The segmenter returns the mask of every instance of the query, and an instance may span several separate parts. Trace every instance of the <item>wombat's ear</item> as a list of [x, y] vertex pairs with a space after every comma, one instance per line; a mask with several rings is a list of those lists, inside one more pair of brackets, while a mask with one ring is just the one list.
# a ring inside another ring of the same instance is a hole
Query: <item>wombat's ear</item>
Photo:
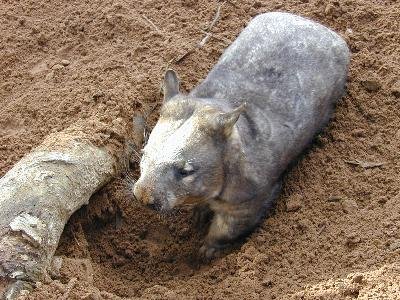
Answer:
[[171, 99], [171, 98], [179, 93], [179, 80], [176, 74], [173, 70], [169, 69], [170, 70], [167, 70], [164, 76], [163, 88], [164, 98], [164, 102], [165, 102]]
[[232, 132], [233, 127], [239, 118], [241, 113], [245, 111], [246, 109], [246, 104], [245, 102], [233, 110], [229, 112], [225, 113], [222, 113], [218, 115], [216, 120], [218, 128], [223, 130], [224, 134], [228, 137]]

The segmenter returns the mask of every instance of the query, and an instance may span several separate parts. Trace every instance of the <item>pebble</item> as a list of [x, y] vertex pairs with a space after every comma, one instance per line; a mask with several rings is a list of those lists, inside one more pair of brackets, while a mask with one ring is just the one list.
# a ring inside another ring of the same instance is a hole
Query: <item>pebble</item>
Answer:
[[301, 220], [298, 220], [296, 224], [296, 228], [302, 231], [305, 231], [312, 227], [312, 223], [308, 220], [304, 219], [299, 219]]
[[345, 244], [349, 247], [351, 247], [361, 242], [361, 238], [355, 233], [351, 233], [346, 236], [346, 240]]
[[101, 91], [97, 91], [99, 92], [94, 93], [92, 97], [94, 101], [96, 101], [101, 97], [105, 96], [105, 93]]
[[385, 204], [387, 201], [388, 200], [386, 196], [382, 196], [377, 199], [377, 200], [379, 204]]
[[44, 33], [41, 33], [37, 39], [38, 44], [42, 46], [44, 46], [47, 42], [48, 38], [47, 37]]
[[342, 208], [345, 213], [355, 213], [353, 212], [357, 211], [358, 207], [357, 203], [354, 200], [346, 199], [342, 201]]
[[396, 84], [395, 82], [391, 88], [391, 92], [393, 96], [394, 95], [396, 98], [400, 98], [400, 81], [397, 81]]
[[34, 26], [33, 26], [31, 30], [33, 34], [36, 34], [40, 32], [40, 29], [38, 27]]
[[264, 5], [259, 1], [255, 1], [253, 5], [253, 7], [257, 9], [262, 7]]
[[[342, 287], [342, 294], [345, 296], [350, 296], [350, 298], [356, 298], [359, 294], [359, 292], [361, 288], [359, 285], [351, 284], [344, 284]], [[346, 298], [347, 300], [347, 297]]]
[[145, 288], [145, 293], [155, 294], [156, 295], [161, 296], [160, 300], [161, 299], [176, 299], [177, 296], [175, 292], [171, 290], [166, 287], [159, 285], [155, 285], [146, 289]]
[[302, 206], [301, 197], [302, 199], [301, 195], [295, 194], [297, 195], [294, 195], [287, 200], [286, 207], [286, 211], [289, 212], [293, 212], [299, 210]]
[[390, 244], [389, 249], [390, 251], [394, 251], [398, 249], [400, 249], [400, 240], [398, 240]]
[[334, 12], [334, 8], [335, 8], [332, 4], [328, 3], [330, 4], [327, 4], [324, 11], [326, 15], [330, 15]]
[[361, 81], [362, 86], [368, 91], [370, 92], [374, 92], [378, 91], [381, 87], [381, 84], [376, 80], [363, 80], [365, 81]]
[[54, 77], [54, 73], [52, 72], [51, 72], [47, 74], [45, 78], [47, 79], [45, 80], [50, 80]]
[[268, 279], [264, 279], [261, 284], [263, 284], [261, 285], [268, 288], [272, 287], [273, 283], [272, 284], [272, 280]]
[[345, 32], [345, 34], [349, 36], [353, 34], [353, 30], [351, 28], [347, 28]]
[[362, 283], [362, 282], [364, 278], [365, 277], [361, 274], [357, 274], [352, 278], [352, 282], [354, 283], [358, 283], [358, 284]]
[[104, 299], [101, 296], [100, 292], [98, 291], [93, 291], [95, 292], [90, 292], [81, 297], [82, 300], [97, 300]]
[[58, 70], [63, 68], [63, 65], [59, 64], [54, 64], [56, 65], [53, 65], [51, 69], [54, 70]]
[[364, 137], [366, 136], [365, 131], [364, 129], [355, 129], [353, 130], [352, 130], [351, 134], [353, 135], [351, 136], [358, 137]]
[[327, 200], [329, 202], [337, 202], [343, 199], [341, 198], [343, 197], [336, 195], [332, 195], [334, 196], [330, 196]]
[[68, 66], [70, 63], [70, 61], [65, 59], [61, 61], [61, 65], [66, 66]]

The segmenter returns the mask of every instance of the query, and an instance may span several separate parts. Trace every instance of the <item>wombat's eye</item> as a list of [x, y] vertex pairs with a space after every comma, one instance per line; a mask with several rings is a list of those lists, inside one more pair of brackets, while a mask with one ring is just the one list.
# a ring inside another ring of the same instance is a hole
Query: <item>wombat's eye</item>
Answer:
[[192, 175], [195, 171], [195, 168], [190, 164], [186, 162], [183, 167], [177, 167], [176, 172], [177, 170], [177, 175], [182, 178], [185, 177]]

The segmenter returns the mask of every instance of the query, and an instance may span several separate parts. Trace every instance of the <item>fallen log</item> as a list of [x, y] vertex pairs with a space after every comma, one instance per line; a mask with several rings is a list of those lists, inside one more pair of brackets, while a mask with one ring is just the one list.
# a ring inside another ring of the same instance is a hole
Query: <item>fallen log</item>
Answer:
[[90, 196], [117, 174], [117, 158], [104, 148], [96, 146], [90, 142], [88, 137], [76, 135], [75, 131], [68, 131], [51, 136], [40, 146], [20, 160], [17, 164], [0, 179], [0, 298], [15, 299], [22, 290], [29, 289], [30, 283], [47, 280], [53, 264], [53, 256], [56, 249], [65, 224], [73, 213], [83, 205], [88, 203]]

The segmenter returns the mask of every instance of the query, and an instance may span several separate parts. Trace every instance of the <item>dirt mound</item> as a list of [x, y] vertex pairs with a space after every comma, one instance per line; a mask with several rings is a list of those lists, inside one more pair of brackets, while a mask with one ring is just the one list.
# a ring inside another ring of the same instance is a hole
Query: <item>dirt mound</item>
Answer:
[[[48, 133], [59, 131], [76, 122], [97, 115], [105, 125], [129, 127], [134, 110], [148, 113], [149, 126], [154, 125], [161, 100], [160, 79], [166, 67], [171, 65], [181, 77], [183, 89], [188, 91], [205, 77], [222, 52], [235, 38], [251, 18], [258, 13], [276, 10], [293, 12], [314, 19], [336, 30], [347, 40], [352, 51], [348, 94], [339, 102], [335, 116], [325, 132], [316, 138], [314, 145], [286, 177], [284, 188], [275, 212], [249, 237], [225, 256], [207, 265], [197, 262], [196, 253], [203, 233], [192, 230], [189, 211], [178, 211], [172, 215], [161, 217], [134, 202], [131, 193], [131, 173], [116, 179], [92, 198], [90, 205], [76, 213], [65, 228], [57, 254], [65, 258], [59, 278], [44, 284], [38, 284], [38, 288], [23, 299], [116, 299], [120, 297], [157, 299], [196, 298], [234, 299], [239, 298], [288, 299], [395, 299], [399, 297], [400, 209], [400, 163], [399, 159], [400, 137], [400, 19], [400, 3], [396, 1], [368, 1], [364, 0], [324, 1], [319, 0], [225, 1], [211, 37], [202, 48], [186, 56], [178, 63], [170, 62], [181, 57], [200, 42], [219, 5], [217, 1], [172, 0], [167, 2], [155, 0], [135, 1], [69, 1], [3, 1], [1, 6], [0, 77], [0, 176], [4, 173], [28, 151], [39, 144]], [[103, 138], [111, 137], [112, 133], [104, 129]], [[138, 171], [134, 163], [133, 173]]]

